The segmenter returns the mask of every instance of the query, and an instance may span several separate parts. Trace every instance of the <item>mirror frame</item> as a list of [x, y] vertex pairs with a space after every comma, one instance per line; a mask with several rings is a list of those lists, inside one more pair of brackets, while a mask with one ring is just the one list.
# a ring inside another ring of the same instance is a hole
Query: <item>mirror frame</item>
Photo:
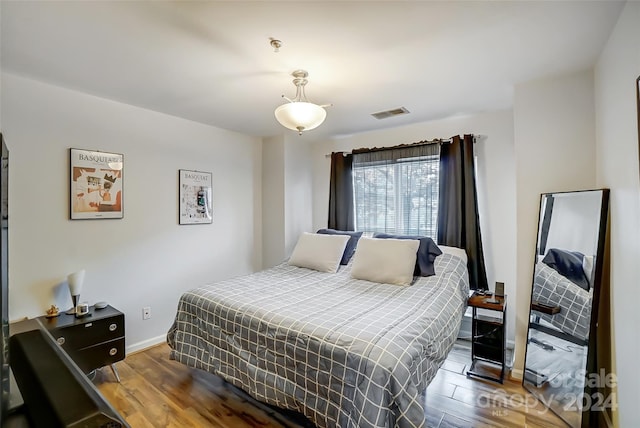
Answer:
[[636, 80], [636, 89], [635, 87], [636, 92], [637, 112], [637, 120], [638, 136], [639, 158], [640, 161], [640, 75]]
[[[533, 296], [533, 286], [535, 279], [535, 266], [537, 262], [540, 236], [540, 228], [543, 217], [542, 209], [544, 197], [550, 195], [589, 192], [598, 191], [602, 192], [600, 208], [599, 228], [594, 271], [592, 305], [590, 317], [586, 368], [586, 374], [595, 373], [597, 366], [597, 335], [598, 313], [602, 283], [602, 277], [604, 265], [605, 247], [609, 217], [609, 188], [574, 191], [550, 192], [540, 194], [536, 242], [531, 285], [531, 292], [529, 296], [529, 310], [525, 343], [525, 355], [523, 372], [526, 372], [529, 343], [530, 324], [532, 313], [531, 305]], [[584, 408], [581, 415], [581, 428], [598, 427], [598, 418], [597, 413], [588, 408]], [[522, 384], [523, 388], [532, 394], [544, 406], [548, 408], [569, 426], [567, 421], [543, 400], [540, 400], [527, 384], [523, 375]], [[585, 381], [583, 401], [585, 396], [594, 397], [600, 388], [591, 386]]]

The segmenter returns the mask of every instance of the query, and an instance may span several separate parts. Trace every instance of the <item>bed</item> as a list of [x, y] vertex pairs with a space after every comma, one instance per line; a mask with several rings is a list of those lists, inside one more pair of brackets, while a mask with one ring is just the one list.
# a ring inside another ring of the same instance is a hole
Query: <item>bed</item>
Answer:
[[455, 342], [466, 306], [469, 288], [466, 260], [446, 251], [434, 261], [436, 276], [416, 277], [411, 286], [399, 286], [351, 278], [352, 260], [335, 273], [325, 273], [284, 263], [266, 270], [196, 288], [183, 294], [179, 301], [175, 320], [167, 335], [171, 358], [188, 366], [214, 373], [263, 402], [302, 413], [318, 427], [416, 427], [425, 425], [424, 392]]
[[[535, 267], [532, 301], [559, 307], [559, 312], [554, 314], [548, 314], [536, 311], [537, 321], [534, 322], [533, 327], [541, 325], [540, 319], [556, 328], [563, 334], [558, 336], [581, 345], [587, 343], [590, 329], [592, 301], [592, 288], [586, 290], [573, 282], [545, 263], [539, 262]], [[554, 330], [546, 330], [550, 334]]]

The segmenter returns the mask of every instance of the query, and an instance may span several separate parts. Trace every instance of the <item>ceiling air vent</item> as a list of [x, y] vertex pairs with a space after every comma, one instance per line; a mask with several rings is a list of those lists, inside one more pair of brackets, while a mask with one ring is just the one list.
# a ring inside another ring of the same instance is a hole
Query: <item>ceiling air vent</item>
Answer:
[[370, 114], [375, 118], [378, 119], [384, 119], [395, 116], [406, 114], [410, 113], [409, 112], [405, 107], [400, 107], [398, 108], [397, 108], [385, 111]]

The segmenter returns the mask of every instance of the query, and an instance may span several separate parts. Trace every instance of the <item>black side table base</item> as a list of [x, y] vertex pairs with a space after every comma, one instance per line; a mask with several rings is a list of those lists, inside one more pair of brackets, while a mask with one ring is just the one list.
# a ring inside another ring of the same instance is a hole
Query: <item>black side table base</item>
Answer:
[[[480, 360], [474, 359], [470, 368], [466, 373], [467, 378], [472, 377], [482, 378], [483, 379], [496, 382], [503, 384], [504, 382], [504, 369], [505, 368], [501, 369], [500, 376], [498, 377], [483, 374], [478, 372], [475, 368], [476, 363]], [[496, 364], [490, 361], [482, 361], [487, 363]]]

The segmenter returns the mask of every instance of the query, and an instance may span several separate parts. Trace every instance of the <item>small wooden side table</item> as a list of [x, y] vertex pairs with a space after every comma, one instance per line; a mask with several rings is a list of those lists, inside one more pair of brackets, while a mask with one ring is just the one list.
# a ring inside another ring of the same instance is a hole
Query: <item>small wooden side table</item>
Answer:
[[[472, 307], [473, 311], [472, 322], [472, 363], [470, 368], [467, 372], [467, 377], [474, 376], [498, 382], [503, 384], [505, 372], [506, 328], [506, 322], [507, 296], [482, 295], [475, 293], [468, 300], [468, 305]], [[496, 377], [481, 372], [476, 369], [476, 364], [481, 361], [500, 366], [500, 375]], [[483, 309], [493, 311], [498, 315], [495, 316], [488, 316], [478, 314], [478, 309]]]

